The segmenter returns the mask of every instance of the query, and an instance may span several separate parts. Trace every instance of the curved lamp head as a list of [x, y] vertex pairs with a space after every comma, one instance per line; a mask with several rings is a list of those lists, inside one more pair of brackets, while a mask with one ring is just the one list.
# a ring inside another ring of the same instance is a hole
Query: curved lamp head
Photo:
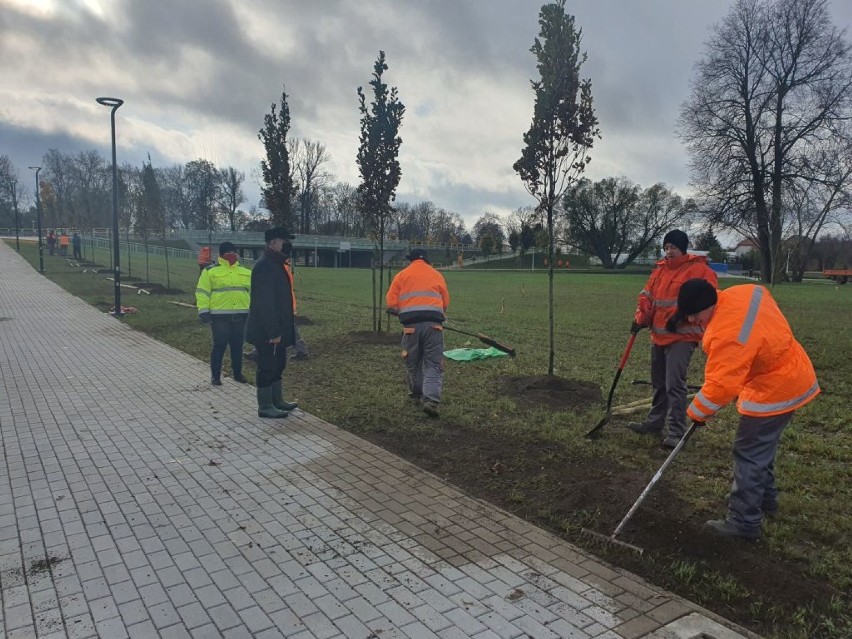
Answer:
[[118, 98], [104, 97], [96, 98], [96, 102], [102, 105], [116, 109], [121, 106], [124, 102], [123, 100]]

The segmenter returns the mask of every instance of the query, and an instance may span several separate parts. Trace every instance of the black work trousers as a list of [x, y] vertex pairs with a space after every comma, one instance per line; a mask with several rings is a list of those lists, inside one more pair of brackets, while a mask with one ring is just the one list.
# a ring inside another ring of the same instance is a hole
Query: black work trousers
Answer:
[[230, 352], [232, 373], [235, 378], [242, 376], [242, 368], [243, 346], [247, 314], [238, 314], [234, 315], [214, 316], [211, 319], [212, 345], [210, 361], [212, 379], [220, 378], [225, 351], [230, 345]]
[[256, 383], [258, 388], [264, 388], [282, 380], [283, 372], [285, 370], [287, 359], [287, 348], [280, 345], [274, 345], [267, 342], [255, 344], [257, 352], [257, 360]]

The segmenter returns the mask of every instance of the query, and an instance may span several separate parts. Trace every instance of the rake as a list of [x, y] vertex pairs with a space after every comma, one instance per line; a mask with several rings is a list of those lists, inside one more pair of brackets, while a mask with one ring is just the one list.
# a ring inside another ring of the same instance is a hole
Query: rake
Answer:
[[698, 422], [693, 422], [674, 449], [672, 451], [646, 487], [621, 521], [617, 526], [611, 535], [605, 535], [585, 528], [581, 529], [583, 533], [597, 538], [605, 542], [622, 546], [640, 554], [645, 551], [641, 548], [629, 543], [616, 539], [626, 524], [631, 518], [665, 471], [693, 434], [698, 426]]

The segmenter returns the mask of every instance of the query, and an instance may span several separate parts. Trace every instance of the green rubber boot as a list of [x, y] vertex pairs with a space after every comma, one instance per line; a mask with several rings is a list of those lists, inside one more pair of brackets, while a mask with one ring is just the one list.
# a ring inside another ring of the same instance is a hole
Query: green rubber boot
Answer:
[[265, 387], [257, 387], [258, 416], [264, 418], [285, 418], [289, 415], [286, 411], [280, 410], [275, 406], [273, 401], [274, 391], [274, 386], [269, 386]]
[[274, 382], [270, 388], [272, 389], [272, 402], [275, 408], [282, 411], [292, 411], [298, 407], [298, 403], [285, 401], [283, 397], [283, 391], [282, 382], [280, 379], [278, 382]]

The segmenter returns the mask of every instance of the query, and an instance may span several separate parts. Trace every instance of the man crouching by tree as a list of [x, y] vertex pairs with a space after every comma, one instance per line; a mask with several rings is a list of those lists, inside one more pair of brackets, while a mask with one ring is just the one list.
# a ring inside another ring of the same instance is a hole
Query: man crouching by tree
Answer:
[[418, 405], [422, 403], [423, 411], [431, 417], [437, 417], [442, 390], [443, 358], [444, 343], [442, 326], [450, 299], [444, 277], [429, 264], [427, 251], [414, 247], [406, 257], [412, 263], [396, 275], [391, 284], [386, 297], [388, 312], [398, 316], [403, 327], [402, 354], [405, 361], [410, 398]]
[[247, 340], [254, 345], [257, 351], [257, 370], [256, 374], [258, 409], [258, 416], [268, 418], [284, 418], [297, 407], [296, 403], [286, 402], [283, 398], [282, 377], [287, 361], [287, 348], [295, 343], [295, 327], [290, 279], [284, 267], [287, 256], [282, 251], [285, 242], [294, 237], [280, 226], [265, 231], [266, 250], [252, 269], [250, 309], [247, 330]]

